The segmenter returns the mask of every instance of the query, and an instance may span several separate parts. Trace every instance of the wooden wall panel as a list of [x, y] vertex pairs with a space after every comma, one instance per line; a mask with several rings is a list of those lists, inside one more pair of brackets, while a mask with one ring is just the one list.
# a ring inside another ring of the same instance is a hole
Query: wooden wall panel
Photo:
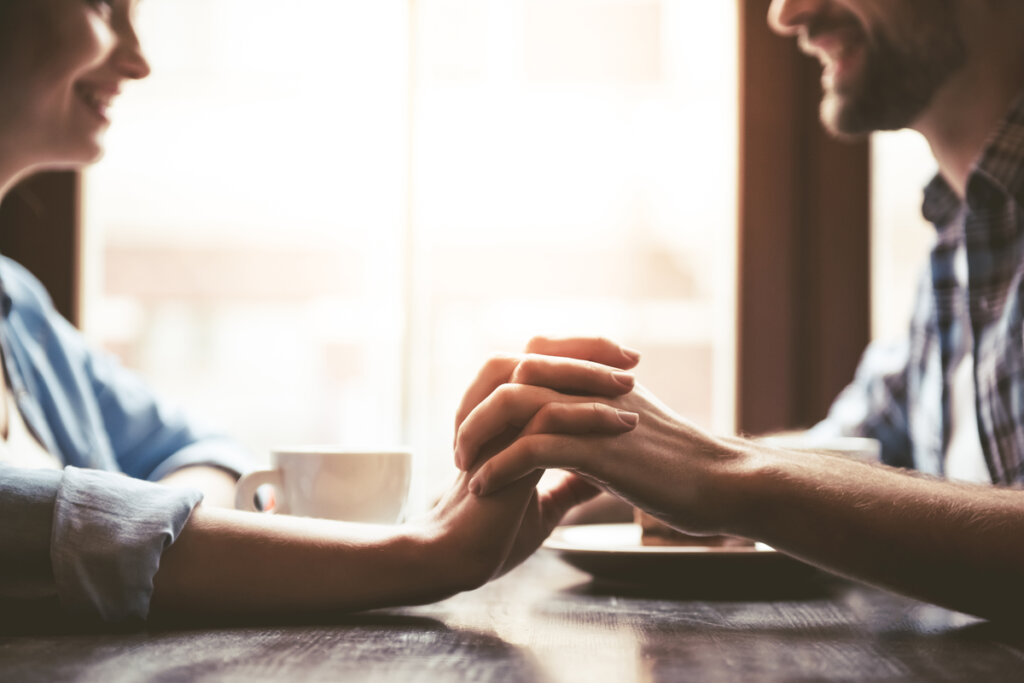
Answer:
[[80, 219], [80, 177], [78, 173], [68, 171], [43, 173], [30, 177], [11, 190], [0, 206], [0, 252], [24, 265], [46, 286], [58, 311], [75, 325], [80, 322], [79, 280], [80, 270], [79, 235]]
[[772, 35], [765, 21], [770, 0], [740, 0], [741, 58], [741, 132], [737, 404], [737, 426], [744, 433], [757, 434], [809, 425], [823, 416], [833, 397], [849, 380], [869, 335], [869, 158], [867, 142], [837, 142], [826, 135], [817, 119], [820, 96], [820, 66], [798, 52], [794, 40]]

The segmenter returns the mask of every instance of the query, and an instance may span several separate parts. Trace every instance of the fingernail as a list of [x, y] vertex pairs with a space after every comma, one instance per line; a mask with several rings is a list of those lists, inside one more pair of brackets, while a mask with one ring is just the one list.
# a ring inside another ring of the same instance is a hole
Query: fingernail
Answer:
[[639, 351], [626, 347], [620, 347], [622, 354], [629, 360], [634, 363], [639, 361], [641, 355]]
[[623, 372], [615, 372], [611, 373], [614, 380], [625, 387], [632, 388], [635, 383], [635, 377], [631, 373]]
[[454, 460], [456, 467], [460, 470], [464, 470], [463, 460], [462, 453], [457, 444], [454, 450]]
[[482, 489], [482, 485], [480, 481], [478, 476], [474, 476], [470, 481], [468, 487], [471, 493], [478, 496], [481, 494]]
[[624, 424], [630, 427], [634, 427], [638, 424], [639, 418], [638, 413], [620, 410], [616, 410], [618, 417]]

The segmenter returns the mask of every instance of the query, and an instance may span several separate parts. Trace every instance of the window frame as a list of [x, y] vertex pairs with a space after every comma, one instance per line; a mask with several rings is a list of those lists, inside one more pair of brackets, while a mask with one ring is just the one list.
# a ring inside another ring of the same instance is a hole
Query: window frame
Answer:
[[826, 134], [817, 118], [821, 92], [819, 64], [800, 53], [793, 40], [782, 40], [768, 29], [765, 19], [771, 0], [746, 0], [740, 2], [740, 148], [737, 333], [737, 427], [741, 433], [757, 434], [808, 426], [823, 417], [836, 394], [849, 382], [870, 334], [870, 158], [868, 141], [840, 142]]

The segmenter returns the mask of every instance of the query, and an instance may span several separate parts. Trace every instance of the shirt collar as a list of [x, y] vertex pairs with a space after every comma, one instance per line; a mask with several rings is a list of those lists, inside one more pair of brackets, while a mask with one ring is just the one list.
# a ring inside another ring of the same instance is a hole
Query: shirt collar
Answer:
[[[994, 202], [1011, 196], [1019, 205], [1024, 205], [1024, 92], [1015, 101], [1008, 113], [987, 143], [968, 177], [967, 190], [967, 203], [971, 210], [977, 210], [992, 206]], [[936, 175], [925, 189], [922, 211], [925, 218], [936, 226], [940, 231], [953, 222], [961, 208], [961, 200], [941, 175]]]

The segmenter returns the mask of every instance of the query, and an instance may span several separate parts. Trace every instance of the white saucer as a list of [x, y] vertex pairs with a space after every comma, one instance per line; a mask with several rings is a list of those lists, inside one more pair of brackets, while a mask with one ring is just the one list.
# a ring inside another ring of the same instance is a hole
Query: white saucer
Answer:
[[576, 553], [588, 552], [624, 554], [661, 555], [723, 554], [754, 554], [766, 552], [777, 552], [766, 544], [758, 543], [753, 546], [648, 546], [642, 544], [642, 528], [636, 524], [601, 524], [597, 525], [559, 526], [544, 543], [544, 547], [554, 550]]
[[641, 542], [641, 528], [634, 524], [564, 526], [556, 529], [543, 546], [569, 564], [599, 579], [619, 582], [663, 584], [691, 584], [695, 582], [720, 585], [739, 581], [746, 585], [804, 577], [818, 571], [760, 542], [753, 546], [723, 547], [695, 546], [644, 546]]

